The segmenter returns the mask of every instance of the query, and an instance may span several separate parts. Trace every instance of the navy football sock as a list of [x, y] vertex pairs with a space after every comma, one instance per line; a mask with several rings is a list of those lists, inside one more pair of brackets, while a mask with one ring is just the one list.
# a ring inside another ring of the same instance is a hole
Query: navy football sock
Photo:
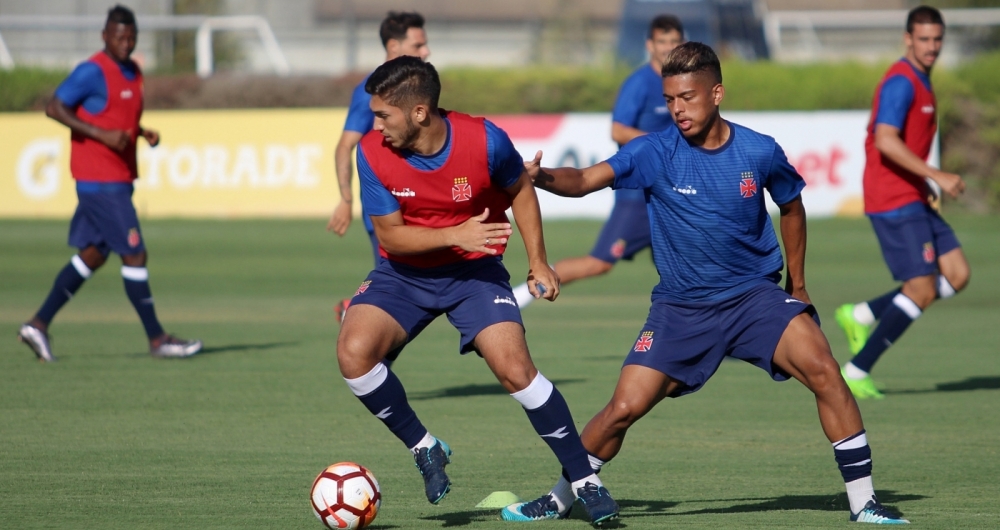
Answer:
[[882, 316], [889, 307], [891, 307], [892, 303], [894, 297], [901, 292], [901, 288], [897, 288], [867, 302], [867, 303], [872, 313], [877, 320], [882, 318]]
[[409, 448], [416, 447], [428, 432], [409, 405], [402, 384], [392, 371], [380, 362], [367, 374], [357, 379], [344, 379], [352, 391], [372, 414], [378, 418]]
[[48, 296], [35, 316], [47, 324], [51, 322], [57, 312], [75, 294], [92, 272], [78, 255], [74, 255], [70, 263], [65, 266], [58, 274]]
[[587, 453], [583, 446], [568, 407], [562, 395], [540, 372], [528, 387], [512, 395], [524, 408], [531, 424], [539, 435], [549, 446], [565, 470], [571, 482], [585, 478], [593, 474]]
[[878, 325], [860, 352], [851, 360], [851, 364], [864, 371], [869, 372], [882, 354], [903, 334], [913, 321], [921, 315], [922, 311], [913, 301], [900, 292], [893, 299], [893, 303], [885, 311]]
[[163, 335], [164, 331], [156, 316], [153, 300], [148, 282], [148, 270], [144, 267], [135, 267], [123, 266], [121, 270], [125, 290], [128, 297], [140, 318], [148, 338], [152, 339]]

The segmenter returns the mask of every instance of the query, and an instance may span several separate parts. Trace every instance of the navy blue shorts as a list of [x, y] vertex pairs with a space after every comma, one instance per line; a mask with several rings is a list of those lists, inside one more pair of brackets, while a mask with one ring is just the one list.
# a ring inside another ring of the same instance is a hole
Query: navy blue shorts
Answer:
[[639, 365], [657, 370], [683, 383], [671, 398], [698, 391], [717, 370], [726, 356], [745, 361], [765, 370], [776, 381], [786, 381], [790, 376], [772, 364], [775, 349], [790, 321], [799, 314], [805, 312], [816, 315], [813, 306], [794, 299], [777, 285], [766, 283], [723, 301], [683, 303], [654, 300], [646, 322], [623, 365]]
[[915, 203], [903, 207], [888, 214], [869, 216], [881, 248], [884, 259], [895, 281], [903, 282], [916, 277], [936, 274], [938, 270], [937, 258], [961, 246], [951, 228], [936, 211], [921, 203]]
[[500, 322], [515, 322], [523, 326], [522, 319], [509, 282], [510, 276], [499, 258], [488, 257], [444, 266], [424, 269], [384, 260], [371, 272], [355, 293], [350, 305], [367, 304], [379, 307], [395, 319], [408, 334], [408, 341], [412, 341], [426, 326], [443, 313], [461, 334], [459, 351], [464, 354], [475, 350], [473, 342], [483, 329]]
[[616, 200], [613, 210], [604, 225], [596, 243], [589, 255], [612, 265], [621, 259], [632, 260], [635, 254], [644, 249], [651, 246], [651, 235], [647, 207], [644, 201]]
[[81, 249], [93, 246], [106, 256], [112, 251], [120, 255], [134, 255], [144, 252], [145, 248], [136, 212], [131, 199], [133, 191], [132, 184], [112, 184], [81, 182], [77, 184], [78, 206], [71, 221], [68, 239], [69, 245]]

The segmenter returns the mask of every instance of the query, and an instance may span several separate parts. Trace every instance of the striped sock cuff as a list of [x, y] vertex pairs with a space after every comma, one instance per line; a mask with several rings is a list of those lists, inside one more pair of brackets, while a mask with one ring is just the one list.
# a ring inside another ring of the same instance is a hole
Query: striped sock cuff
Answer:
[[902, 293], [899, 293], [893, 297], [893, 304], [904, 312], [911, 320], [915, 320], [921, 316], [922, 311], [918, 305], [911, 299]]
[[86, 279], [90, 278], [93, 272], [85, 263], [79, 255], [75, 253], [72, 257], [70, 261], [72, 265], [77, 272], [82, 278]]
[[121, 270], [121, 274], [124, 279], [137, 282], [144, 282], [148, 281], [149, 276], [147, 267], [140, 267], [122, 266]]

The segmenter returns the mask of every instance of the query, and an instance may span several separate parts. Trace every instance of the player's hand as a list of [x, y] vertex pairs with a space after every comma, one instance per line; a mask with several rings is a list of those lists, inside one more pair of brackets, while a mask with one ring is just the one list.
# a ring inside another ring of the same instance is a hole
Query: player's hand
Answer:
[[115, 130], [103, 129], [95, 135], [98, 140], [105, 145], [114, 150], [120, 152], [124, 151], [128, 146], [131, 140], [129, 132], [124, 130]]
[[965, 182], [959, 175], [936, 170], [928, 176], [937, 183], [942, 189], [946, 193], [953, 198], [957, 198], [965, 189]]
[[141, 131], [141, 136], [145, 138], [151, 147], [155, 147], [159, 144], [160, 140], [160, 136], [158, 131], [150, 129], [143, 128]]
[[[560, 290], [560, 280], [556, 272], [547, 263], [540, 263], [531, 267], [528, 274], [527, 283], [530, 292], [536, 299], [543, 298], [553, 302], [558, 295]], [[540, 289], [541, 285], [545, 288]]]
[[340, 236], [344, 236], [352, 220], [351, 204], [341, 201], [335, 208], [327, 225], [326, 229]]
[[512, 232], [510, 223], [484, 223], [490, 214], [487, 207], [482, 214], [472, 217], [460, 225], [454, 227], [452, 244], [459, 247], [468, 252], [477, 252], [492, 255], [497, 254], [498, 250], [488, 247], [492, 245], [501, 245], [506, 244], [508, 237]]
[[540, 150], [536, 152], [533, 160], [524, 162], [524, 169], [533, 184], [539, 173], [541, 168], [542, 151]]

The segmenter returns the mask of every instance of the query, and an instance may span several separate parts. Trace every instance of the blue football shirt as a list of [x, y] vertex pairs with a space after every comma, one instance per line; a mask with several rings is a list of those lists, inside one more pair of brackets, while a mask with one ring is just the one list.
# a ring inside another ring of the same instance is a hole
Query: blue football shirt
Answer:
[[[524, 170], [523, 160], [506, 133], [490, 121], [485, 120], [489, 174], [493, 183], [502, 188], [506, 188], [516, 183]], [[377, 177], [366, 160], [363, 150], [359, 147], [357, 151], [357, 165], [361, 183], [361, 195], [367, 215], [379, 216], [393, 213], [401, 209], [398, 201]], [[438, 169], [447, 161], [451, 148], [451, 125], [449, 120], [445, 119], [448, 135], [444, 145], [438, 153], [431, 155], [423, 155], [410, 151], [402, 151], [406, 162], [414, 168], [425, 171], [432, 171]]]
[[[82, 107], [88, 112], [95, 114], [100, 112], [105, 108], [107, 101], [107, 84], [102, 69], [95, 63], [88, 60], [78, 65], [71, 73], [56, 89], [55, 96], [66, 105], [72, 108]], [[134, 62], [129, 61], [125, 63], [117, 63], [124, 77], [129, 80], [134, 80], [138, 71]]]
[[[646, 132], [658, 132], [675, 125], [669, 113], [663, 93], [663, 79], [649, 64], [644, 64], [627, 77], [619, 91], [612, 113], [612, 121]], [[643, 200], [643, 195], [637, 190], [622, 189], [616, 191], [616, 200]]]
[[765, 205], [763, 190], [767, 190], [777, 205], [786, 204], [798, 197], [805, 184], [774, 139], [729, 122], [731, 134], [725, 145], [713, 151], [690, 145], [675, 126], [631, 141], [607, 161], [615, 171], [613, 188], [643, 190], [650, 219], [653, 256], [660, 280], [651, 297], [673, 302], [714, 301], [729, 298], [765, 282], [775, 283], [780, 280], [783, 261], [780, 248]]
[[[351, 131], [359, 133], [362, 135], [373, 129], [374, 115], [370, 108], [371, 95], [365, 91], [365, 86], [371, 74], [369, 74], [357, 85], [353, 91], [343, 131]], [[370, 234], [374, 233], [374, 228], [365, 208], [365, 202], [362, 197], [362, 219], [367, 232]]]

